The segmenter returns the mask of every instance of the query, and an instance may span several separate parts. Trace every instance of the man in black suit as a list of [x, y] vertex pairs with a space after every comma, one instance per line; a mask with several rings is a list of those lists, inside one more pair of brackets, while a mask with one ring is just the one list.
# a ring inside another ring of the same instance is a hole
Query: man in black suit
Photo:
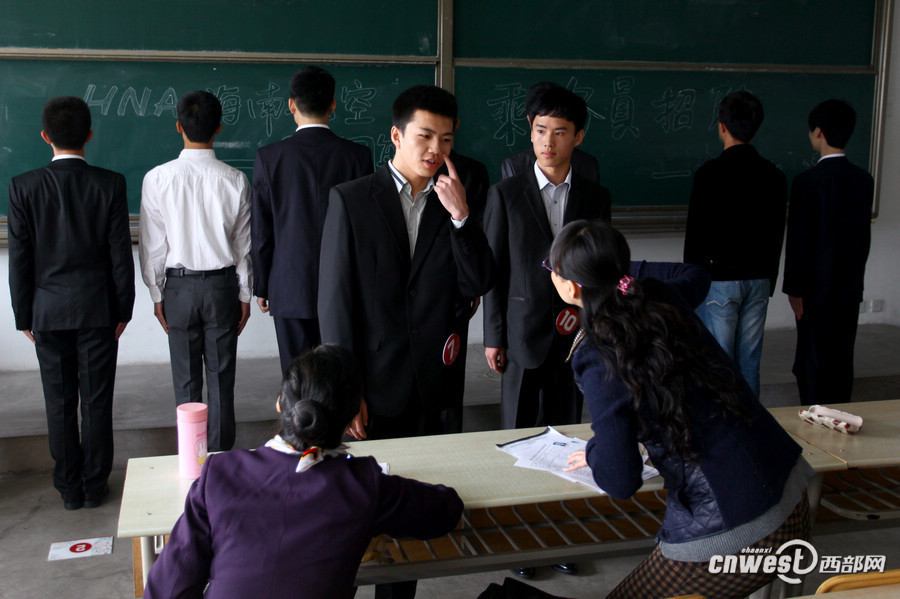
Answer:
[[[532, 147], [528, 147], [511, 155], [504, 159], [501, 164], [501, 181], [522, 173], [527, 172], [532, 168], [535, 161], [535, 155]], [[595, 182], [599, 182], [599, 165], [595, 157], [576, 147], [571, 157], [571, 163], [574, 173]], [[524, 107], [530, 128], [531, 125], [531, 117], [536, 99], [548, 89], [561, 88], [558, 84], [548, 81], [544, 81], [531, 86], [526, 94]]]
[[[50, 450], [55, 463], [53, 479], [67, 509], [98, 507], [109, 490], [107, 483], [113, 460], [112, 410], [118, 341], [132, 315], [134, 299], [134, 273], [125, 180], [121, 174], [86, 164], [83, 148], [92, 135], [90, 110], [83, 100], [73, 97], [60, 97], [49, 100], [43, 109], [41, 138], [53, 148], [54, 158], [48, 166], [14, 177], [9, 185], [9, 239], [10, 289], [16, 325], [36, 346], [46, 404]], [[81, 408], [81, 435], [79, 440], [78, 418], [79, 396]]]
[[504, 429], [581, 422], [581, 398], [575, 389], [571, 369], [565, 360], [576, 330], [577, 312], [562, 303], [542, 265], [555, 235], [565, 224], [575, 220], [600, 218], [610, 221], [611, 203], [609, 190], [573, 172], [571, 158], [574, 148], [582, 142], [587, 112], [584, 100], [559, 86], [548, 89], [535, 100], [531, 113], [533, 153], [537, 160], [529, 170], [499, 183], [491, 188], [485, 215], [485, 231], [498, 265], [497, 285], [484, 299], [484, 332], [485, 354], [490, 368], [503, 375], [501, 386], [501, 416]]
[[291, 78], [289, 106], [298, 127], [291, 137], [258, 150], [254, 167], [251, 228], [254, 294], [263, 313], [269, 312], [274, 319], [282, 371], [286, 370], [292, 359], [320, 342], [317, 304], [319, 254], [330, 188], [335, 185], [361, 177], [373, 171], [371, 152], [364, 146], [339, 137], [328, 128], [328, 121], [335, 108], [335, 81], [331, 74], [317, 67], [305, 67]]
[[[359, 415], [349, 427], [354, 438], [392, 438], [444, 432], [443, 413], [461, 402], [466, 367], [459, 355], [461, 343], [459, 313], [474, 299], [490, 289], [496, 267], [483, 232], [471, 216], [464, 187], [449, 158], [458, 109], [453, 94], [434, 86], [415, 86], [400, 94], [393, 104], [391, 136], [396, 156], [372, 175], [333, 187], [331, 191], [322, 242], [318, 308], [323, 342], [350, 347], [363, 367], [365, 392]], [[415, 596], [415, 582], [392, 585], [393, 596]], [[449, 173], [435, 178], [445, 162]], [[378, 588], [375, 596], [387, 596]]]
[[808, 118], [811, 146], [822, 156], [816, 166], [798, 175], [793, 181], [790, 200], [783, 290], [788, 296], [797, 321], [797, 345], [793, 370], [803, 404], [850, 402], [853, 380], [853, 354], [858, 317], [859, 304], [862, 300], [865, 268], [870, 246], [874, 180], [865, 170], [850, 163], [843, 151], [855, 127], [856, 116], [852, 106], [840, 100], [827, 100], [814, 108]]

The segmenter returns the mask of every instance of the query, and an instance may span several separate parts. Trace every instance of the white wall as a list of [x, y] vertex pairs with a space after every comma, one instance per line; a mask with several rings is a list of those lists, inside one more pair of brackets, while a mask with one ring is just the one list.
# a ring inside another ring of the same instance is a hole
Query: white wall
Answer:
[[[889, 74], [889, 89], [886, 114], [880, 199], [880, 213], [872, 228], [872, 249], [867, 267], [865, 299], [882, 299], [885, 307], [881, 312], [860, 314], [860, 324], [886, 323], [900, 326], [900, 52], [900, 10], [894, 11], [893, 38]], [[168, 350], [165, 335], [154, 316], [148, 291], [136, 273], [137, 298], [133, 319], [120, 342], [119, 363], [168, 362]], [[8, 289], [8, 252], [3, 248], [0, 252], [0, 329], [3, 341], [0, 345], [0, 370], [37, 369], [36, 357], [29, 341], [15, 330]], [[250, 320], [239, 340], [239, 357], [261, 357], [278, 355], [272, 319], [260, 313], [254, 303]], [[633, 258], [664, 261], [679, 261], [682, 255], [683, 234], [660, 235], [632, 234], [627, 237], [631, 245]], [[780, 281], [769, 307], [767, 328], [794, 327], [794, 322], [785, 295], [780, 293]], [[470, 343], [479, 343], [483, 340], [480, 313], [475, 316], [470, 327]]]

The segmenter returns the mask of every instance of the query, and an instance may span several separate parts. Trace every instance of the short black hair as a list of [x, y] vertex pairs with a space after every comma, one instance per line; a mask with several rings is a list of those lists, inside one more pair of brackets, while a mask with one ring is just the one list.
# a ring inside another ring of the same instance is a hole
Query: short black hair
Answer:
[[741, 142], [749, 143], [757, 132], [764, 119], [764, 113], [761, 101], [753, 94], [747, 91], [736, 91], [727, 95], [720, 103], [718, 113], [719, 120], [733, 137]]
[[838, 99], [829, 99], [817, 105], [809, 114], [808, 120], [809, 132], [815, 131], [816, 127], [820, 128], [829, 146], [840, 149], [845, 148], [854, 130], [856, 122], [856, 112], [849, 103]]
[[449, 92], [437, 86], [431, 85], [419, 85], [410, 88], [401, 93], [394, 101], [392, 107], [392, 125], [403, 131], [417, 110], [421, 110], [450, 118], [454, 127], [456, 126], [457, 116], [457, 102], [455, 96]]
[[195, 90], [182, 95], [177, 104], [178, 119], [189, 141], [197, 143], [206, 143], [212, 140], [221, 123], [222, 115], [222, 109], [220, 101], [212, 93], [201, 90]]
[[547, 116], [567, 120], [574, 124], [576, 133], [583, 130], [587, 119], [587, 106], [583, 98], [564, 88], [557, 86], [546, 89], [536, 97], [528, 116], [533, 126], [535, 116]]
[[314, 117], [323, 117], [327, 115], [334, 99], [335, 87], [335, 79], [329, 72], [321, 68], [313, 66], [308, 66], [294, 73], [290, 81], [290, 93], [294, 103], [302, 114]]
[[83, 99], [72, 96], [61, 96], [52, 98], [45, 103], [42, 112], [42, 128], [54, 146], [59, 149], [70, 150], [79, 150], [84, 147], [90, 134], [92, 121], [89, 107]]
[[524, 102], [524, 107], [526, 114], [530, 116], [538, 98], [547, 90], [562, 87], [551, 81], [542, 81], [531, 86], [527, 91]]

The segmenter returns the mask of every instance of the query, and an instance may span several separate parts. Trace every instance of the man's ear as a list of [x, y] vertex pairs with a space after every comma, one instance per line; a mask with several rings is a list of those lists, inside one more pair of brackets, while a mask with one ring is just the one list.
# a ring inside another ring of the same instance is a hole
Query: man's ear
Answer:
[[181, 125], [180, 121], [176, 121], [176, 130], [179, 134], [183, 134], [184, 132], [182, 124]]
[[42, 129], [40, 134], [42, 138], [47, 144], [52, 145], [52, 143], [47, 133], [43, 130]]
[[582, 130], [578, 131], [575, 136], [575, 145], [576, 147], [580, 145], [583, 141], [585, 134], [585, 132], [583, 128]]
[[392, 125], [390, 136], [391, 136], [391, 140], [395, 148], [399, 148], [400, 142], [401, 136], [402, 138], [402, 133], [398, 127]]
[[288, 103], [289, 109], [292, 114], [296, 114], [297, 108], [295, 103], [294, 102], [293, 98], [288, 98]]

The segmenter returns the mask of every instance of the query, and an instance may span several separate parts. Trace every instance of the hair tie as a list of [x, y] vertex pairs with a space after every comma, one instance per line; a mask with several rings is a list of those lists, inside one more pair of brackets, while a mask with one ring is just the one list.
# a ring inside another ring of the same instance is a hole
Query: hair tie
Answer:
[[624, 275], [618, 282], [617, 287], [623, 296], [627, 296], [631, 283], [635, 280], [630, 275]]

